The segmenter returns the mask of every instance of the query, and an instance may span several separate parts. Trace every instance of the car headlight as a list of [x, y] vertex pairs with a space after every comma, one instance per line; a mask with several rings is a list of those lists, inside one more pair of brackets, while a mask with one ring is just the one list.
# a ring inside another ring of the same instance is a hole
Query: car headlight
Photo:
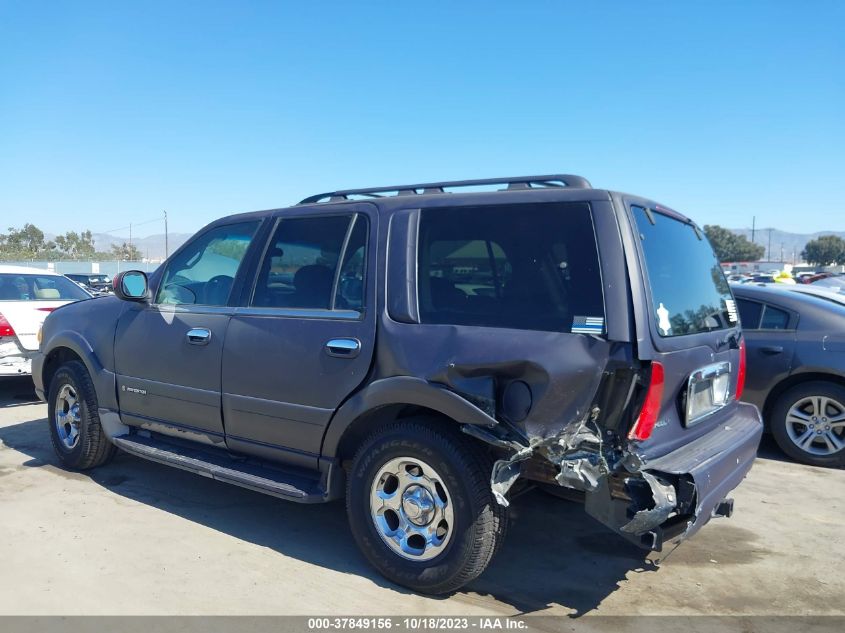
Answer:
[[37, 341], [39, 345], [39, 349], [42, 342], [43, 334], [43, 325], [40, 325], [38, 329], [37, 336]]

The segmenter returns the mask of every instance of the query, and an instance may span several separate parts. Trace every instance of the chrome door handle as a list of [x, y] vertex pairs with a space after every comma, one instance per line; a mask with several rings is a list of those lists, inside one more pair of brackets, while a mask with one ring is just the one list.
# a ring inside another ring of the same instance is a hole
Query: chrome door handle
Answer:
[[355, 358], [360, 352], [361, 348], [361, 344], [359, 340], [352, 338], [336, 338], [328, 341], [325, 346], [326, 353], [331, 356], [342, 358]]
[[206, 328], [191, 328], [186, 334], [187, 342], [194, 345], [206, 345], [210, 341], [211, 335], [211, 331]]

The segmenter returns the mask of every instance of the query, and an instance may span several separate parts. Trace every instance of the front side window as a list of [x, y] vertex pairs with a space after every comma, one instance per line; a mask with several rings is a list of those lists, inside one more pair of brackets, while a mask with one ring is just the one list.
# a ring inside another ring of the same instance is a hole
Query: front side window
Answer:
[[251, 305], [257, 307], [328, 310], [332, 309], [361, 311], [363, 307], [366, 248], [368, 225], [366, 215], [352, 215], [282, 218], [279, 222], [260, 267]]
[[21, 274], [0, 274], [0, 301], [26, 301], [79, 300], [90, 298], [90, 295], [73, 282], [63, 276], [55, 275]]
[[156, 304], [187, 305], [222, 306], [227, 304], [237, 272], [258, 226], [258, 222], [245, 222], [236, 224], [220, 226], [206, 232], [197, 237], [185, 247], [168, 263], [160, 284]]
[[659, 212], [636, 206], [631, 206], [644, 253], [648, 279], [650, 285], [658, 333], [662, 337], [671, 337], [731, 328], [737, 325], [732, 294], [721, 267], [709, 242], [694, 226]]
[[589, 205], [582, 202], [427, 209], [421, 213], [419, 236], [418, 289], [420, 316], [423, 323], [450, 324], [592, 334], [604, 333], [604, 305], [596, 242]]

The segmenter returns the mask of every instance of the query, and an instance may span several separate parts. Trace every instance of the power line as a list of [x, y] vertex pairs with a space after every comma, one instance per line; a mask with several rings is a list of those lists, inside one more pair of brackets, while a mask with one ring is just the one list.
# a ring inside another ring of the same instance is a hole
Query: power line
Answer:
[[140, 222], [133, 222], [127, 225], [110, 230], [106, 231], [98, 231], [98, 233], [102, 233], [109, 234], [139, 226], [150, 224], [156, 222], [162, 222], [164, 217], [160, 216], [158, 217]]

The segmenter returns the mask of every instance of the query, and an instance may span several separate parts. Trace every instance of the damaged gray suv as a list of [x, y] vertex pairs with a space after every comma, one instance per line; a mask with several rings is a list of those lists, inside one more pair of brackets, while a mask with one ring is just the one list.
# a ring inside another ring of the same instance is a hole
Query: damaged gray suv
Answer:
[[745, 375], [744, 345], [733, 298], [709, 243], [691, 219], [649, 200], [595, 188], [579, 176], [548, 175], [339, 191], [310, 197], [290, 208], [236, 215], [213, 222], [182, 246], [149, 279], [140, 271], [125, 272], [114, 280], [116, 294], [60, 307], [47, 318], [33, 372], [37, 392], [49, 405], [49, 425], [54, 449], [66, 468], [86, 469], [105, 464], [117, 450], [303, 504], [345, 498], [352, 534], [367, 559], [388, 579], [422, 593], [453, 591], [482, 573], [504, 538], [510, 496], [529, 485], [555, 486], [581, 498], [587, 513], [629, 541], [654, 550], [696, 533], [710, 518], [732, 514], [729, 495], [750, 469], [763, 428], [756, 407], [739, 402]]

